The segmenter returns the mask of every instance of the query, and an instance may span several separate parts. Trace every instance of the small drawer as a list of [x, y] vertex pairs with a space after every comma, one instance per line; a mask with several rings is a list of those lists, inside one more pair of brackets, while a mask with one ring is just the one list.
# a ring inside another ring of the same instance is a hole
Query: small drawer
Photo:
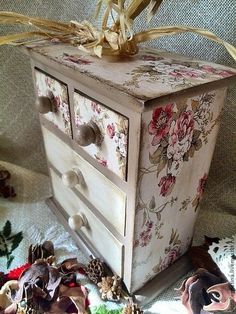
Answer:
[[71, 124], [70, 114], [69, 101], [68, 90], [67, 85], [63, 83], [49, 75], [37, 69], [36, 68], [34, 72], [35, 76], [35, 84], [36, 88], [37, 98], [36, 106], [39, 112], [39, 113], [43, 114], [46, 119], [50, 121], [58, 128], [63, 132], [69, 136], [72, 137]]
[[63, 185], [60, 177], [51, 169], [50, 170], [53, 188], [55, 198], [71, 218], [72, 216], [77, 215], [83, 219], [84, 224], [76, 231], [80, 233], [86, 237], [91, 243], [94, 247], [104, 258], [107, 263], [108, 263], [115, 273], [122, 277], [123, 273], [122, 265], [123, 257], [122, 249], [122, 245], [106, 228], [80, 199], [76, 196], [72, 190], [68, 188]]
[[125, 229], [126, 203], [126, 194], [80, 156], [73, 151], [70, 147], [52, 133], [42, 126], [46, 153], [47, 151], [47, 156], [50, 163], [54, 167], [62, 174], [63, 183], [66, 185], [76, 189], [94, 206], [121, 235], [124, 235]]
[[74, 95], [74, 124], [73, 137], [78, 144], [91, 156], [99, 162], [102, 166], [106, 167], [124, 180], [126, 180], [127, 174], [128, 134], [129, 120], [125, 117], [90, 99], [79, 92], [75, 90]]

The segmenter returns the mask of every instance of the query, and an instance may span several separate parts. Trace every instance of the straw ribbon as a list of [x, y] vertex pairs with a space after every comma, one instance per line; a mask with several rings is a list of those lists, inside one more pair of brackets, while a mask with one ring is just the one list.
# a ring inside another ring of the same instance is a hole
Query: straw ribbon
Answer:
[[[98, 16], [102, 6], [105, 4], [105, 10], [103, 15], [101, 29], [95, 28], [90, 22], [86, 21], [81, 22], [73, 21], [67, 23], [34, 17], [31, 17], [13, 12], [0, 11], [0, 24], [10, 24], [27, 25], [35, 29], [31, 31], [3, 36], [0, 36], [0, 45], [8, 44], [15, 45], [20, 45], [33, 42], [40, 39], [52, 40], [56, 40], [76, 46], [80, 49], [96, 55], [101, 58], [103, 54], [132, 55], [138, 53], [138, 44], [148, 41], [157, 39], [164, 36], [172, 35], [187, 32], [195, 33], [224, 46], [235, 61], [236, 59], [236, 47], [218, 37], [213, 33], [207, 30], [203, 29], [184, 26], [164, 26], [142, 31], [134, 34], [132, 28], [134, 19], [147, 7], [148, 9], [148, 20], [150, 20], [159, 8], [163, 0], [134, 0], [130, 1], [129, 5], [125, 7], [125, 0], [99, 0], [96, 7], [96, 16]], [[113, 24], [109, 26], [110, 21], [113, 20]], [[116, 16], [116, 20], [114, 20], [114, 12]]]

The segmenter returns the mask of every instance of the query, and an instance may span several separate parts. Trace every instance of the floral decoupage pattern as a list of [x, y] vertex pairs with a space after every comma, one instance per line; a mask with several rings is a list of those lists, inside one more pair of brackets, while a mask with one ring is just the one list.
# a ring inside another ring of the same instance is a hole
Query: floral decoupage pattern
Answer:
[[101, 146], [93, 144], [82, 148], [91, 156], [98, 161], [98, 163], [112, 171], [124, 180], [126, 180], [127, 157], [128, 127], [129, 123], [127, 118], [86, 97], [75, 91], [74, 96], [74, 105], [75, 127], [88, 122], [93, 121], [98, 126], [103, 138]]
[[58, 81], [50, 76], [43, 73], [41, 71], [35, 70], [35, 77], [37, 96], [47, 96], [51, 98], [54, 105], [54, 111], [43, 115], [44, 117], [50, 121], [58, 128], [65, 133], [71, 137], [72, 133], [71, 128], [70, 113], [69, 106], [68, 91], [66, 85]]
[[[155, 108], [151, 111], [145, 112], [142, 117], [141, 157], [139, 168], [139, 175], [137, 189], [137, 200], [134, 247], [133, 276], [133, 290], [138, 289], [144, 283], [169, 266], [176, 260], [185, 253], [191, 243], [198, 206], [206, 186], [207, 178], [216, 138], [226, 90], [222, 89], [202, 94], [189, 98], [184, 98]], [[146, 277], [142, 279], [142, 269], [143, 265], [150, 271]]]
[[162, 88], [160, 90], [160, 96], [162, 90], [164, 93], [166, 87], [170, 88], [174, 91], [185, 89], [215, 79], [226, 78], [236, 74], [236, 72], [226, 68], [218, 67], [214, 65], [199, 61], [199, 62], [188, 60], [179, 59], [161, 54], [148, 53], [146, 54], [139, 54], [140, 64], [129, 73], [132, 78], [126, 81], [127, 86], [135, 86], [137, 89], [144, 85], [161, 84]]
[[36, 51], [55, 61], [97, 80], [105, 85], [111, 86], [125, 93], [133, 96], [139, 99], [146, 100], [154, 99], [164, 95], [171, 94], [186, 89], [231, 77], [236, 75], [236, 70], [225, 66], [199, 60], [195, 60], [191, 58], [164, 51], [149, 48], [141, 49], [137, 55], [121, 59], [115, 56], [105, 56], [101, 59], [81, 51], [76, 47], [61, 43], [48, 45], [35, 43], [31, 48]]

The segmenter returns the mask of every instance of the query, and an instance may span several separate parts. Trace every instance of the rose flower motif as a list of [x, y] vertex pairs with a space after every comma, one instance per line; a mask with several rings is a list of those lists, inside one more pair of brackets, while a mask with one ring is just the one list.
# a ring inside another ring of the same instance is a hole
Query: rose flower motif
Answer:
[[199, 183], [197, 189], [197, 193], [195, 197], [192, 202], [192, 206], [195, 207], [195, 211], [197, 210], [199, 203], [201, 200], [206, 187], [207, 179], [208, 177], [206, 173], [205, 173], [203, 177], [199, 179]]
[[167, 174], [167, 176], [162, 177], [158, 185], [160, 187], [161, 187], [160, 195], [164, 197], [169, 195], [171, 192], [173, 188], [176, 181], [176, 177], [171, 175], [172, 174]]
[[181, 114], [177, 120], [172, 122], [170, 129], [169, 135], [169, 144], [167, 150], [167, 156], [169, 159], [173, 159], [173, 161], [182, 161], [184, 154], [190, 149], [193, 136], [194, 122], [193, 116], [193, 112], [191, 111], [186, 111]]
[[173, 104], [170, 104], [165, 106], [156, 108], [153, 112], [151, 121], [149, 124], [148, 128], [149, 134], [154, 135], [153, 139], [152, 140], [152, 146], [155, 146], [160, 143], [161, 139], [165, 137], [168, 133], [169, 132], [173, 114]]
[[205, 175], [199, 180], [199, 184], [197, 190], [198, 196], [201, 198], [205, 190], [207, 181], [207, 174], [203, 174]]
[[173, 247], [168, 253], [164, 259], [161, 265], [161, 270], [163, 270], [170, 266], [171, 265], [179, 258], [180, 254], [180, 246], [177, 245]]
[[112, 140], [115, 135], [115, 127], [113, 123], [112, 124], [108, 124], [107, 127], [107, 128], [106, 130], [108, 135]]

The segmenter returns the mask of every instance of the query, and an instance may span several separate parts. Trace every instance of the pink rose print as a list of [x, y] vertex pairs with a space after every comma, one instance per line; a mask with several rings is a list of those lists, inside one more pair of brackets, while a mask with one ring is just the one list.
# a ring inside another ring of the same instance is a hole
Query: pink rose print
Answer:
[[197, 211], [197, 210], [199, 203], [201, 200], [206, 187], [207, 179], [208, 178], [207, 174], [203, 174], [205, 175], [201, 178], [200, 177], [199, 183], [197, 189], [197, 194], [194, 198], [192, 202], [192, 206], [195, 207], [195, 211]]
[[108, 135], [112, 140], [115, 135], [115, 127], [113, 123], [112, 124], [108, 124], [107, 127], [107, 128], [106, 130]]
[[213, 67], [210, 65], [202, 65], [200, 68], [205, 71], [212, 74], [218, 75], [224, 78], [224, 77], [228, 77], [236, 74], [236, 72], [234, 72], [230, 70], [221, 69], [217, 69]]
[[163, 270], [165, 269], [171, 265], [177, 260], [180, 255], [180, 246], [177, 245], [173, 247], [168, 253], [164, 259], [162, 263], [160, 268], [162, 268], [159, 270]]
[[168, 133], [169, 132], [173, 114], [173, 104], [169, 104], [169, 105], [157, 108], [153, 111], [152, 118], [152, 119], [148, 127], [149, 134], [154, 135], [153, 139], [151, 144], [154, 146], [160, 143], [161, 139], [165, 137]]
[[92, 61], [89, 60], [78, 56], [71, 55], [64, 53], [63, 56], [63, 60], [71, 62], [76, 64], [83, 65], [88, 65], [92, 64]]
[[61, 100], [59, 96], [54, 96], [53, 98], [55, 106], [56, 106], [57, 110], [59, 110], [61, 102]]
[[176, 69], [169, 73], [169, 75], [174, 76], [172, 77], [188, 78], [190, 77], [197, 78], [201, 77], [203, 74], [203, 72], [202, 71], [189, 68], [178, 68], [180, 69]]
[[101, 110], [101, 108], [98, 103], [97, 103], [93, 101], [91, 103], [91, 107], [94, 112], [98, 114], [100, 114]]
[[227, 70], [220, 70], [215, 74], [219, 75], [224, 78], [227, 77], [231, 76], [236, 74], [236, 72], [234, 72]]
[[204, 176], [199, 180], [199, 184], [197, 190], [199, 198], [201, 198], [205, 190], [208, 176], [206, 175], [208, 174], [204, 174]]
[[150, 242], [152, 237], [152, 233], [153, 223], [152, 221], [147, 221], [145, 224], [145, 228], [140, 234], [138, 240], [135, 241], [134, 246], [146, 247]]
[[214, 73], [215, 72], [215, 68], [210, 65], [201, 65], [200, 68], [205, 71], [210, 73]]
[[185, 111], [187, 112], [183, 112], [177, 120], [172, 122], [170, 129], [169, 138], [169, 144], [167, 150], [167, 156], [169, 159], [173, 159], [175, 161], [182, 161], [182, 159], [184, 155], [189, 149], [190, 148], [193, 136], [194, 122], [193, 116], [193, 112], [191, 111]]
[[160, 195], [164, 197], [169, 195], [171, 192], [173, 188], [176, 181], [176, 177], [171, 175], [172, 174], [167, 174], [167, 176], [162, 177], [158, 185], [160, 187], [161, 187]]
[[94, 155], [98, 162], [100, 164], [105, 167], [109, 166], [107, 164], [107, 160], [103, 159], [105, 158], [99, 157], [99, 156], [95, 154], [96, 155]]

